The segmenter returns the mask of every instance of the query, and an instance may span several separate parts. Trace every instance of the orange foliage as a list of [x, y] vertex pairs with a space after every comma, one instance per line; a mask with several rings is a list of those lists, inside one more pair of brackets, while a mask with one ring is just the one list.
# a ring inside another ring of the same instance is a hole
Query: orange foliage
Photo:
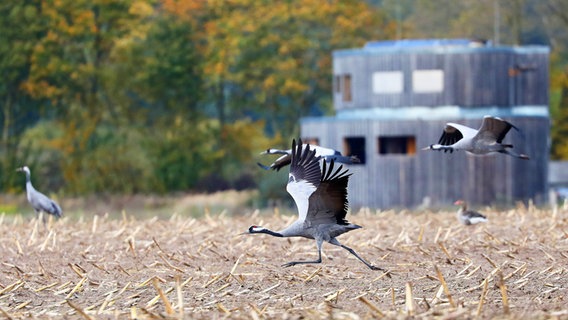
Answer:
[[199, 12], [206, 8], [207, 1], [203, 0], [162, 0], [161, 4], [163, 9], [167, 12], [171, 13], [183, 18], [191, 18], [195, 17], [196, 12]]

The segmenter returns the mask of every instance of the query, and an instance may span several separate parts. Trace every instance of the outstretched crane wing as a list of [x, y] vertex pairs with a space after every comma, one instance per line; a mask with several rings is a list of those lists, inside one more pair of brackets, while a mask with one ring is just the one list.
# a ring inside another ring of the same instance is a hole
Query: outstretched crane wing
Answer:
[[511, 128], [513, 128], [518, 131], [518, 128], [506, 121], [500, 118], [496, 117], [489, 116], [485, 116], [479, 131], [485, 136], [489, 139], [494, 139], [498, 143], [502, 143], [502, 141]]
[[465, 136], [473, 136], [478, 132], [473, 129], [459, 124], [453, 123], [447, 123], [439, 140], [438, 144], [446, 146], [452, 145], [461, 140]]
[[323, 161], [322, 178], [315, 192], [312, 193], [309, 199], [309, 206], [306, 221], [312, 226], [320, 224], [332, 224], [347, 225], [348, 223], [345, 218], [347, 213], [348, 206], [347, 191], [348, 181], [350, 174], [347, 169], [343, 170], [343, 166], [339, 166], [338, 170], [334, 170], [334, 160], [332, 160], [328, 166]]

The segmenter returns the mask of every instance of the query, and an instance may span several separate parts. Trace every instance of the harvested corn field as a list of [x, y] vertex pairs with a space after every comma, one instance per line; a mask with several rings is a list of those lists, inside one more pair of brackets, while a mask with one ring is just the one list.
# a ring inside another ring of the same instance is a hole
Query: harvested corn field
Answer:
[[380, 317], [403, 318], [410, 315], [419, 318], [441, 317], [446, 318], [498, 317], [503, 318], [568, 318], [568, 211], [519, 207], [511, 210], [482, 210], [489, 217], [489, 223], [467, 227], [458, 224], [454, 212], [404, 212], [362, 210], [347, 216], [350, 222], [361, 224], [365, 228], [342, 235], [338, 240], [354, 249], [370, 262], [389, 271], [372, 271], [343, 249], [324, 243], [323, 264], [281, 268], [287, 261], [317, 258], [314, 240], [300, 238], [284, 239], [261, 235], [238, 235], [254, 224], [277, 229], [291, 223], [297, 216], [274, 213], [243, 212], [238, 218], [216, 213], [206, 213], [200, 218], [175, 215], [169, 218], [137, 218], [127, 213], [121, 218], [98, 215], [76, 219], [65, 218], [49, 223], [47, 227], [28, 217], [2, 216], [0, 224], [2, 263], [0, 267], [0, 313], [7, 318], [84, 318], [88, 319], [223, 318], [307, 318], [368, 319]]

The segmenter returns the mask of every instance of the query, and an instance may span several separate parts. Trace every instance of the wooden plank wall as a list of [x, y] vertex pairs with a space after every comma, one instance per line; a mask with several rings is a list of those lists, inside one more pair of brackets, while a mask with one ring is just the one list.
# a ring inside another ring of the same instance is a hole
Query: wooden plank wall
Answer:
[[[516, 201], [525, 201], [532, 199], [539, 203], [547, 202], [547, 177], [549, 120], [544, 117], [516, 117], [507, 119], [523, 130], [522, 134], [510, 130], [505, 142], [513, 143], [515, 152], [527, 153], [532, 159], [527, 161], [500, 154], [484, 156], [472, 156], [462, 152], [447, 153], [432, 151], [422, 151], [421, 148], [437, 142], [446, 122], [457, 122], [476, 128], [480, 127], [481, 119], [413, 120], [340, 120], [332, 118], [306, 120], [302, 121], [302, 137], [318, 138], [321, 145], [334, 148], [344, 152], [343, 145], [344, 137], [365, 136], [367, 164], [361, 165], [348, 165], [349, 169], [354, 173], [349, 184], [349, 199], [353, 207], [393, 208], [400, 207], [412, 208], [421, 204], [427, 196], [434, 206], [451, 204], [458, 199], [465, 199], [474, 204], [512, 204]], [[408, 135], [416, 137], [417, 153], [413, 155], [379, 155], [377, 139], [381, 136], [393, 136]]]
[[[519, 52], [512, 50], [494, 50], [485, 48], [478, 50], [450, 52], [427, 52], [413, 51], [393, 53], [369, 53], [364, 51], [359, 55], [342, 55], [334, 57], [334, 76], [348, 73], [352, 75], [352, 90], [353, 102], [343, 102], [340, 94], [334, 94], [334, 105], [336, 109], [390, 107], [457, 105], [465, 107], [485, 106], [548, 105], [548, 54], [540, 52]], [[412, 93], [412, 71], [421, 69], [444, 69], [444, 91], [440, 93]], [[372, 74], [378, 71], [402, 71], [404, 75], [404, 92], [400, 94], [373, 94], [372, 89]]]

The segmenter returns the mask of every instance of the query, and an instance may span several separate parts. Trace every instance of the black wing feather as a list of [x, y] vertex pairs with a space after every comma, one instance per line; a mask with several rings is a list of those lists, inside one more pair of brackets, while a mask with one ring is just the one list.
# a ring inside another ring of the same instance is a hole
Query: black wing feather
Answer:
[[507, 121], [500, 118], [486, 116], [483, 120], [480, 130], [486, 134], [493, 136], [497, 143], [501, 143], [511, 128], [513, 128], [518, 131], [520, 130], [512, 124]]
[[510, 130], [512, 128], [513, 128], [517, 131], [519, 131], [519, 129], [517, 127], [510, 123], [506, 121], [503, 121], [507, 124], [506, 129], [501, 132], [502, 133], [497, 136], [497, 143], [502, 143], [503, 140], [507, 134]]
[[343, 166], [341, 166], [334, 171], [334, 160], [332, 160], [328, 166], [323, 161], [322, 175], [322, 179], [316, 191], [310, 197], [309, 202], [309, 206], [306, 220], [310, 221], [311, 225], [318, 224], [331, 224], [335, 223], [341, 225], [346, 225], [350, 223], [345, 219], [348, 208], [347, 189], [349, 176], [352, 176], [347, 169], [343, 170]]
[[294, 139], [292, 145], [292, 153], [290, 169], [290, 174], [297, 180], [305, 180], [317, 187], [320, 183], [321, 178], [321, 174], [319, 165], [320, 157], [315, 155], [315, 150], [311, 150], [308, 144], [304, 149], [302, 146], [302, 142], [300, 138], [298, 145]]
[[485, 218], [486, 220], [486, 216], [478, 212], [474, 211], [466, 211], [465, 214], [468, 218]]
[[[451, 126], [447, 125], [443, 131], [443, 132], [439, 139], [438, 144], [446, 146], [449, 146], [454, 144], [458, 141], [462, 139], [463, 139], [463, 135], [460, 131], [455, 128]], [[452, 153], [454, 149], [444, 149], [444, 152], [448, 152]]]
[[463, 137], [462, 133], [458, 130], [452, 127], [448, 126], [443, 132], [438, 142], [438, 144], [447, 146], [452, 145], [463, 138]]

